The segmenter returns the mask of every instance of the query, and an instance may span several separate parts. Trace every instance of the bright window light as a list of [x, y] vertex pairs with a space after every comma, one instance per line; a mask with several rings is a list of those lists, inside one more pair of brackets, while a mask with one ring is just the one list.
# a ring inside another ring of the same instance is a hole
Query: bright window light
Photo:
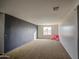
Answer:
[[43, 27], [43, 35], [51, 35], [51, 30], [53, 29], [50, 27]]

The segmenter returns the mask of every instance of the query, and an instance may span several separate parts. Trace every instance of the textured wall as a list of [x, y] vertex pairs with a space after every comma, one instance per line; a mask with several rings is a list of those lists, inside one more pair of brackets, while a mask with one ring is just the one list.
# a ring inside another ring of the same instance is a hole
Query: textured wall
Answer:
[[43, 35], [43, 27], [51, 26], [52, 28], [52, 34], [58, 34], [58, 25], [38, 25], [38, 39], [50, 39], [51, 37], [51, 35]]
[[37, 26], [33, 24], [29, 23], [19, 19], [12, 16], [6, 15], [5, 18], [5, 52], [7, 52], [22, 45], [31, 41], [34, 39], [34, 33], [36, 32], [37, 28]]
[[0, 53], [3, 53], [4, 51], [4, 14], [0, 13]]
[[78, 59], [78, 52], [77, 54], [78, 50], [77, 45], [78, 37], [77, 36], [78, 32], [77, 28], [78, 30], [77, 25], [77, 10], [73, 10], [72, 12], [68, 17], [60, 26], [60, 34], [61, 38], [60, 36], [61, 40], [60, 40], [63, 45], [72, 58], [73, 59]]

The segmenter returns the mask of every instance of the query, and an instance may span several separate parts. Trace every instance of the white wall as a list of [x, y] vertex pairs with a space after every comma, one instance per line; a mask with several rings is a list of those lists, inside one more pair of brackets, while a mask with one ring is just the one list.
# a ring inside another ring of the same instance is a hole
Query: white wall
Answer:
[[77, 42], [78, 38], [77, 36], [78, 32], [77, 34], [78, 31], [77, 28], [78, 30], [77, 25], [77, 10], [73, 10], [72, 12], [65, 21], [61, 24], [59, 28], [60, 28], [60, 40], [64, 47], [67, 51], [71, 57], [73, 59], [78, 59], [78, 53], [76, 52], [78, 52], [77, 48], [78, 50], [77, 46]]
[[3, 53], [4, 51], [4, 14], [0, 13], [0, 53]]

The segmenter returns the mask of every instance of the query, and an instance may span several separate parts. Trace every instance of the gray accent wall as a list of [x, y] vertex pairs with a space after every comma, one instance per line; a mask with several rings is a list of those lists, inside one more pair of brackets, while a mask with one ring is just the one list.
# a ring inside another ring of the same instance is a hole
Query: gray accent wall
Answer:
[[43, 27], [50, 27], [48, 26], [52, 27], [52, 31], [51, 31], [53, 36], [53, 34], [58, 34], [58, 25], [38, 25], [38, 37], [37, 35], [38, 39], [50, 39], [51, 37], [51, 35], [43, 35]]
[[0, 53], [4, 53], [4, 14], [2, 13], [0, 13]]
[[[79, 54], [79, 6], [78, 4], [77, 11], [77, 15], [78, 17], [77, 16], [78, 20], [78, 56]], [[79, 55], [78, 58], [79, 59]]]
[[[10, 51], [23, 45], [28, 43], [33, 40], [34, 40], [34, 33], [37, 32], [37, 25], [35, 25], [31, 23], [27, 22], [23, 20], [10, 15], [7, 15], [6, 13], [5, 18], [5, 35], [4, 39], [5, 37], [4, 43], [4, 47], [5, 47], [4, 51], [5, 53]], [[27, 46], [27, 48], [28, 48], [28, 47]]]
[[61, 24], [59, 28], [60, 30], [60, 40], [62, 44], [71, 57], [73, 59], [78, 59], [78, 47], [77, 49], [78, 43], [77, 44], [78, 38], [78, 28], [77, 24], [78, 26], [77, 19], [77, 10], [75, 8], [71, 13], [71, 15], [70, 13], [67, 19], [66, 17], [66, 20]]

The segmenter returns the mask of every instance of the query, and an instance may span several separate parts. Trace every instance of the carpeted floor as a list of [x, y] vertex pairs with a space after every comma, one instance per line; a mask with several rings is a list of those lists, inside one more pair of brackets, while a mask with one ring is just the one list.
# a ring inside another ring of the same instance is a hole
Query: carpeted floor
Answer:
[[67, 52], [65, 50], [60, 43], [61, 42], [50, 40], [36, 40], [31, 42], [27, 44], [26, 44], [21, 47], [17, 48], [13, 50], [6, 54], [8, 55], [12, 58], [10, 59], [71, 59]]

